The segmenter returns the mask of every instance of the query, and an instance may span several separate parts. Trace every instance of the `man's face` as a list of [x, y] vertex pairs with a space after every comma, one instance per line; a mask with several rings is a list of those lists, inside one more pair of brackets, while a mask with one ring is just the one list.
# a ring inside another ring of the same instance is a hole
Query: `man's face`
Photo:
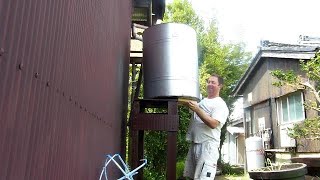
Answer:
[[220, 91], [221, 85], [219, 84], [218, 77], [212, 76], [207, 80], [207, 90], [208, 94], [217, 93], [215, 92]]

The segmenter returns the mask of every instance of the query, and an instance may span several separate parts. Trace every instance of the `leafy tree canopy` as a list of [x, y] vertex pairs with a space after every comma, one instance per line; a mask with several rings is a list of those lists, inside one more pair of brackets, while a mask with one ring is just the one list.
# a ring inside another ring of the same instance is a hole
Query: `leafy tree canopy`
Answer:
[[202, 19], [198, 16], [192, 7], [192, 5], [186, 0], [174, 0], [172, 4], [167, 5], [166, 10], [164, 17], [164, 22], [171, 22], [187, 24], [188, 25], [195, 29], [197, 33], [202, 33], [204, 29], [204, 23]]

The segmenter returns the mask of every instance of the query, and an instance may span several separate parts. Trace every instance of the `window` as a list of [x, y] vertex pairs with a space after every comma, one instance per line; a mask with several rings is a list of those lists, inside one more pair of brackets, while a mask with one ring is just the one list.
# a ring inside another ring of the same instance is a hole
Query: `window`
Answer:
[[303, 102], [303, 94], [300, 92], [296, 92], [291, 94], [290, 95], [279, 98], [277, 102], [278, 102], [278, 119], [280, 120], [281, 124], [285, 124], [294, 122], [301, 121], [305, 119], [305, 116]]
[[245, 129], [246, 127], [246, 133], [248, 136], [252, 134], [251, 121], [250, 109], [246, 109], [248, 110], [245, 110], [245, 124], [246, 122], [245, 127], [246, 125]]

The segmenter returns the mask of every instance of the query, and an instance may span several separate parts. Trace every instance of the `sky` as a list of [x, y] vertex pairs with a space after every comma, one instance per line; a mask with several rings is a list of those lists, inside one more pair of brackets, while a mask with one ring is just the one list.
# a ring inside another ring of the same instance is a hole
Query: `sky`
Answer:
[[[225, 43], [234, 43], [245, 42], [247, 51], [255, 53], [258, 49], [261, 40], [268, 40], [273, 42], [294, 43], [298, 43], [299, 37], [301, 35], [313, 36], [320, 37], [320, 15], [319, 10], [320, 4], [320, 0], [238, 0], [189, 0], [197, 13], [206, 21], [214, 19], [217, 23], [220, 40]], [[174, 0], [166, 0], [167, 4]]]

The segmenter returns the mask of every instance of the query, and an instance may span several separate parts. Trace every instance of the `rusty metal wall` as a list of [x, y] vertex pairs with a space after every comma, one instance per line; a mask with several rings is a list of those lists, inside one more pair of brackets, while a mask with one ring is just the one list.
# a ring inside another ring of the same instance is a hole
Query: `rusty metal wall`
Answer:
[[[0, 179], [12, 180], [21, 179], [43, 180], [84, 179], [98, 179], [106, 154], [124, 152], [124, 132], [127, 104], [129, 53], [130, 30], [132, 2], [128, 0], [31, 0], [27, 1], [15, 0], [0, 0]], [[112, 170], [110, 177], [119, 172]]]

